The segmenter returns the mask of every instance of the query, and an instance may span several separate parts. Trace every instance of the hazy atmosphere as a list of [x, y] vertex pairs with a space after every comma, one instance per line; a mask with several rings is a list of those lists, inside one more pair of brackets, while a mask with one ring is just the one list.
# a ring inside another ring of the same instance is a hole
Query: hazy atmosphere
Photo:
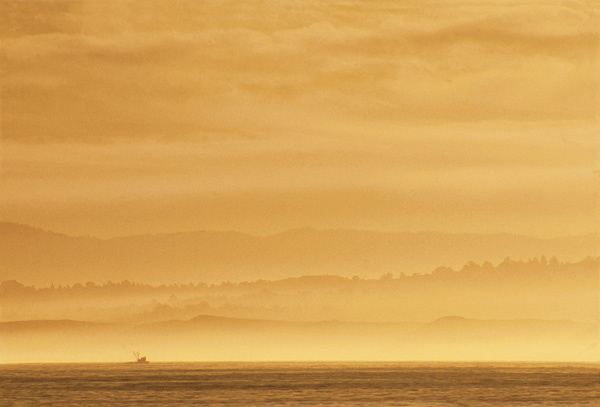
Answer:
[[392, 360], [599, 361], [600, 311], [598, 182], [600, 91], [600, 8], [597, 1], [299, 1], [143, 0], [87, 1], [0, 0], [0, 363], [43, 362], [118, 362], [131, 360], [131, 349], [139, 349], [154, 361]]
[[351, 228], [385, 231], [505, 232], [545, 237], [592, 233], [597, 227], [595, 168], [597, 155], [598, 53], [597, 5], [594, 1], [552, 2], [349, 1], [332, 4], [314, 1], [281, 2], [165, 1], [3, 1], [0, 16], [2, 47], [2, 156], [0, 207], [3, 219], [70, 234], [107, 237], [192, 230], [230, 230], [259, 234], [275, 233], [298, 227]]

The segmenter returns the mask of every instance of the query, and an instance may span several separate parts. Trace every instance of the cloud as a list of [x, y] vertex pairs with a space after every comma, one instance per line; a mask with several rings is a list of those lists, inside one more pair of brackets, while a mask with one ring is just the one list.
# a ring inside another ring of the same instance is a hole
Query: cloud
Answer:
[[36, 145], [10, 141], [3, 144], [3, 170], [0, 174], [0, 207], [6, 219], [43, 226], [65, 232], [111, 235], [128, 233], [200, 228], [241, 230], [254, 233], [265, 233], [303, 226], [344, 227], [385, 230], [508, 231], [546, 236], [594, 231], [596, 214], [595, 165], [595, 129], [583, 124], [566, 123], [541, 125], [537, 123], [479, 123], [470, 125], [403, 128], [401, 133], [391, 132], [368, 138], [358, 129], [341, 135], [341, 139], [278, 140], [178, 141], [89, 144], [85, 143], [57, 143]]
[[[257, 231], [325, 224], [336, 227], [462, 229], [518, 230], [550, 235], [589, 229], [595, 215], [592, 203], [598, 105], [598, 5], [582, 2], [446, 2], [344, 1], [335, 5], [309, 0], [293, 2], [151, 1], [116, 2], [5, 1], [0, 15], [3, 155], [0, 205], [9, 218], [54, 227], [60, 218], [75, 232], [92, 226], [116, 235], [127, 219], [154, 232], [187, 225], [168, 210], [181, 210], [182, 217], [215, 217], [211, 227]], [[110, 220], [110, 208], [120, 208], [120, 222], [104, 227]], [[135, 205], [156, 217], [138, 215]], [[72, 212], [78, 220], [65, 220]], [[214, 215], [223, 207], [224, 217]]]
[[[394, 3], [378, 2], [370, 6], [350, 1], [345, 9], [315, 3], [308, 11], [267, 2], [260, 11], [245, 3], [235, 7], [209, 2], [203, 5], [178, 1], [166, 8], [159, 3], [96, 4], [75, 2], [70, 7], [51, 7], [38, 2], [38, 19], [47, 22], [47, 32], [29, 31], [25, 13], [12, 13], [20, 30], [4, 31], [5, 74], [3, 80], [4, 138], [19, 140], [101, 140], [160, 138], [169, 139], [240, 136], [285, 137], [289, 129], [304, 129], [307, 134], [332, 122], [373, 122], [380, 121], [430, 123], [493, 120], [550, 120], [594, 119], [597, 109], [598, 34], [583, 6], [559, 5], [502, 7], [439, 3], [442, 12], [429, 8], [390, 7]], [[14, 9], [31, 7], [18, 3], [11, 3]]]

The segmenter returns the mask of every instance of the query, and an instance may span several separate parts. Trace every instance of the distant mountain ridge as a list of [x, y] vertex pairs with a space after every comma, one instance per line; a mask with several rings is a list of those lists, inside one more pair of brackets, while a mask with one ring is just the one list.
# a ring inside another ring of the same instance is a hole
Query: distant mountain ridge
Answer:
[[272, 279], [315, 274], [335, 274], [345, 276], [377, 277], [387, 273], [424, 273], [442, 265], [457, 267], [471, 260], [499, 262], [504, 258], [523, 259], [542, 256], [555, 256], [565, 261], [575, 261], [596, 253], [598, 235], [588, 235], [546, 239], [506, 234], [450, 234], [438, 232], [382, 232], [341, 229], [322, 230], [309, 228], [294, 229], [269, 236], [257, 236], [231, 231], [200, 231], [143, 235], [104, 239], [86, 236], [71, 236], [3, 221], [0, 225], [0, 280], [16, 279], [27, 284], [66, 284], [83, 281], [132, 280], [151, 283], [162, 283], [199, 281], [212, 282]]
[[[219, 327], [248, 329], [246, 328], [263, 328], [267, 326], [278, 328], [300, 327], [304, 329], [311, 328], [329, 329], [336, 326], [349, 327], [382, 327], [391, 328], [402, 334], [409, 332], [418, 337], [442, 333], [448, 336], [449, 332], [465, 334], [471, 334], [475, 330], [484, 330], [494, 331], [519, 328], [526, 332], [534, 332], [538, 329], [551, 330], [565, 330], [592, 329], [596, 325], [589, 323], [579, 323], [567, 320], [523, 319], [478, 319], [455, 316], [444, 316], [430, 322], [424, 323], [406, 322], [402, 323], [394, 322], [387, 323], [369, 322], [317, 321], [293, 321], [262, 319], [234, 318], [206, 314], [183, 320], [177, 319], [167, 320], [146, 324], [130, 324], [130, 328], [147, 332], [151, 331], [159, 333], [164, 330], [173, 328], [188, 329], [200, 326], [215, 328]], [[38, 320], [8, 321], [0, 321], [0, 333], [9, 333], [13, 332], [22, 333], [29, 331], [64, 331], [82, 329], [98, 329], [125, 326], [121, 324], [92, 322], [79, 320], [51, 320], [42, 319]]]

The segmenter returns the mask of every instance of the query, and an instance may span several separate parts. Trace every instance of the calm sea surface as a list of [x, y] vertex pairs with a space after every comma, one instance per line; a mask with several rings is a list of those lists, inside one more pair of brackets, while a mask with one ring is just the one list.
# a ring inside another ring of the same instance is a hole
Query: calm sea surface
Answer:
[[271, 406], [326, 405], [347, 406], [600, 406], [600, 364], [462, 363], [151, 363], [147, 365], [123, 364], [82, 364], [0, 365], [0, 406], [239, 406], [250, 405]]

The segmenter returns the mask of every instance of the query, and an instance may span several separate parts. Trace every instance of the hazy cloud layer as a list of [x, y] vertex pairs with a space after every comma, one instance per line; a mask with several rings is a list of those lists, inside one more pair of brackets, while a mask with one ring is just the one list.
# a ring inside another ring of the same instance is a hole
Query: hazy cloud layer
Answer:
[[325, 2], [179, 1], [4, 1], [0, 6], [0, 37], [2, 41], [2, 152], [0, 208], [4, 218], [69, 232], [107, 235], [201, 227], [237, 229], [261, 233], [301, 226], [507, 231], [539, 235], [556, 235], [586, 232], [596, 229], [594, 170], [597, 133], [599, 42], [596, 2], [424, 2], [367, 1]]
[[596, 114], [598, 34], [593, 22], [591, 6], [578, 2], [481, 5], [444, 3], [421, 6], [409, 3], [399, 6], [392, 2], [347, 2], [346, 7], [304, 2], [241, 2], [67, 2], [8, 2], [3, 27], [4, 72], [3, 79], [4, 137], [8, 139], [59, 139], [99, 141], [116, 137], [141, 138], [192, 138], [234, 136], [286, 136], [286, 130], [299, 129], [309, 132], [324, 123], [402, 121], [433, 122], [508, 119], [524, 120], [589, 119]]

